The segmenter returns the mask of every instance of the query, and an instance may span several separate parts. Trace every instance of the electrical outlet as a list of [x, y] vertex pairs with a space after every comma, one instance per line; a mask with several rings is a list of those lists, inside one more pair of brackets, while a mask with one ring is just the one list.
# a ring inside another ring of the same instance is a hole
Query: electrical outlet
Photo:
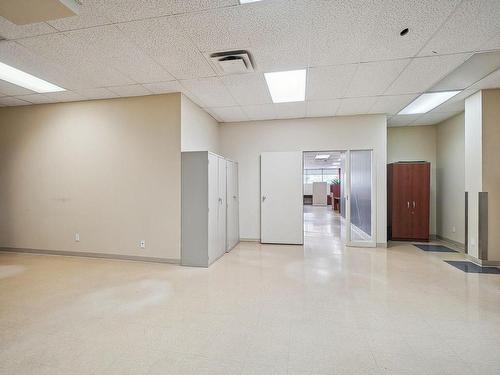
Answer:
[[456, 227], [454, 226], [452, 226], [452, 232], [455, 233], [456, 231]]
[[145, 242], [145, 240], [141, 240], [140, 243], [140, 248], [143, 249], [146, 247]]
[[80, 235], [77, 231], [75, 234], [75, 242], [80, 242]]

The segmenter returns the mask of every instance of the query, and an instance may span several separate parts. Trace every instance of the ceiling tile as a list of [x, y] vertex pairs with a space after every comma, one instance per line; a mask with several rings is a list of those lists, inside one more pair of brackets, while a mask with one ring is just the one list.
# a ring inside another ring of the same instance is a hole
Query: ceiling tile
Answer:
[[311, 20], [310, 3], [303, 1], [285, 1], [274, 1], [264, 2], [259, 6], [248, 8], [253, 10], [249, 17], [251, 31], [248, 35], [250, 40], [251, 51], [254, 57], [258, 70], [262, 72], [279, 71], [303, 68], [307, 67], [309, 63], [309, 52], [311, 29]]
[[1, 96], [13, 96], [22, 95], [33, 94], [33, 91], [24, 88], [10, 83], [2, 80], [0, 80], [0, 92]]
[[149, 83], [143, 84], [143, 86], [153, 93], [156, 94], [170, 93], [177, 92], [181, 92], [185, 91], [181, 85], [178, 81], [168, 81], [166, 82], [159, 82]]
[[403, 126], [407, 126], [411, 124], [417, 119], [422, 116], [420, 115], [422, 114], [415, 114], [411, 115], [399, 115], [393, 116], [388, 118], [388, 126], [391, 127]]
[[479, 50], [483, 51], [496, 50], [500, 50], [500, 34], [498, 34], [480, 46]]
[[112, 92], [105, 88], [86, 88], [88, 89], [84, 89], [76, 90], [76, 93], [86, 98], [91, 99], [105, 99], [117, 97], [118, 95]]
[[[461, 0], [427, 0], [413, 1], [387, 0], [377, 19], [384, 20], [384, 22], [380, 22], [371, 30], [369, 40], [367, 46], [362, 55], [363, 61], [394, 59], [399, 58], [411, 57], [415, 56], [451, 13]], [[400, 36], [400, 32], [405, 28], [409, 28], [409, 33], [404, 36]]]
[[452, 15], [421, 51], [419, 55], [431, 55], [434, 51], [440, 54], [463, 52], [478, 50], [483, 44], [498, 34], [500, 27], [500, 1], [496, 0], [467, 0], [462, 2]]
[[95, 7], [103, 14], [114, 23], [117, 22], [124, 22], [134, 20], [160, 16], [172, 14], [172, 3], [175, 1], [155, 0], [87, 0], [91, 5]]
[[118, 28], [113, 25], [103, 26], [66, 32], [65, 35], [82, 47], [86, 45], [86, 53], [91, 54], [100, 60], [101, 65], [109, 65], [134, 81], [142, 83], [149, 82], [167, 81], [175, 79], [165, 69], [146, 54], [141, 51], [137, 46], [128, 40]]
[[231, 122], [248, 121], [247, 115], [242, 110], [239, 106], [234, 106], [232, 107], [220, 107], [210, 108], [210, 113], [214, 113], [220, 122]]
[[0, 16], [0, 36], [7, 39], [15, 39], [22, 38], [39, 35], [48, 34], [58, 31], [46, 23], [37, 23], [25, 25], [17, 25]]
[[397, 113], [409, 104], [413, 100], [419, 95], [410, 94], [409, 95], [387, 96], [382, 96], [378, 97], [375, 103], [371, 108], [369, 113], [377, 114], [376, 113], [393, 115]]
[[412, 126], [427, 125], [433, 125], [443, 121], [449, 118], [454, 116], [460, 112], [442, 112], [437, 113], [431, 112], [421, 116], [415, 121], [410, 125]]
[[61, 102], [82, 101], [86, 99], [82, 96], [74, 92], [70, 91], [65, 91], [61, 92], [45, 93], [44, 95], [55, 100], [56, 101]]
[[204, 78], [180, 81], [185, 88], [201, 100], [203, 107], [224, 107], [235, 106], [237, 104], [229, 92], [220, 80], [219, 77], [207, 77], [209, 78]]
[[[100, 52], [94, 50], [88, 47], [85, 43], [81, 44], [77, 39], [72, 39], [61, 33], [22, 39], [17, 41], [38, 59], [33, 59], [33, 69], [37, 69], [35, 63], [39, 61], [43, 63], [47, 61], [52, 64], [58, 67], [58, 72], [68, 84], [63, 83], [62, 87], [71, 89], [121, 85], [135, 83], [131, 79], [114, 69], [111, 64], [103, 63], [103, 59]], [[39, 76], [59, 85], [57, 77], [52, 78]]]
[[371, 96], [380, 95], [385, 92], [389, 86], [399, 75], [408, 64], [410, 60], [402, 59], [403, 60], [382, 61], [378, 62], [362, 63], [358, 65], [358, 68], [351, 82], [348, 90], [346, 96], [350, 97]]
[[151, 92], [145, 88], [145, 87], [139, 84], [134, 84], [132, 85], [119, 86], [111, 87], [107, 87], [108, 90], [122, 97], [141, 96], [147, 95], [151, 95]]
[[286, 118], [304, 118], [306, 115], [306, 106], [305, 102], [293, 102], [289, 103], [278, 103], [274, 104], [275, 111], [277, 115], [277, 118], [285, 119]]
[[188, 79], [200, 77], [214, 76], [215, 74], [209, 63], [205, 58], [196, 48], [180, 27], [175, 17], [161, 17], [163, 18], [133, 22], [119, 25], [119, 28], [144, 51], [176, 78], [179, 79]]
[[221, 76], [221, 80], [239, 105], [249, 105], [270, 103], [272, 102], [266, 82], [263, 74], [259, 73], [252, 73], [248, 74], [241, 74], [225, 76]]
[[276, 119], [277, 115], [276, 114], [275, 108], [273, 104], [265, 104], [261, 105], [253, 105], [243, 106], [242, 109], [246, 114], [249, 120], [253, 121], [262, 120], [267, 120]]
[[348, 88], [350, 82], [357, 68], [357, 64], [346, 65], [309, 68], [308, 72], [306, 94], [307, 100], [323, 100], [339, 98], [344, 96]]
[[102, 9], [98, 8], [93, 0], [89, 1], [88, 0], [81, 3], [79, 14], [71, 17], [67, 17], [55, 20], [49, 21], [48, 22], [51, 26], [58, 30], [63, 31], [86, 28], [103, 25], [111, 23], [111, 21], [103, 14]]
[[335, 100], [313, 101], [307, 101], [307, 109], [306, 113], [308, 117], [323, 117], [334, 116], [336, 113], [340, 104], [340, 99], [333, 99]]
[[336, 1], [310, 1], [308, 9], [312, 16], [312, 28], [310, 66], [325, 65], [332, 65], [359, 62], [363, 51], [371, 34], [370, 32], [374, 26], [380, 23], [377, 16], [384, 2], [380, 0], [338, 0]]
[[[255, 7], [247, 6], [238, 6], [203, 12], [186, 14], [181, 16], [176, 17], [182, 30], [180, 32], [189, 36], [189, 37], [200, 51], [207, 52], [217, 52], [235, 49], [247, 49], [250, 45], [249, 37], [252, 32], [252, 22], [256, 28], [260, 26], [254, 22]], [[259, 8], [262, 5], [258, 4]]]
[[41, 94], [32, 94], [28, 95], [18, 96], [17, 99], [18, 99], [29, 102], [35, 104], [51, 103], [55, 102], [55, 100], [46, 96], [47, 95]]
[[0, 104], [4, 106], [12, 106], [29, 105], [33, 103], [31, 103], [17, 98], [11, 97], [0, 97]]
[[458, 54], [454, 55], [436, 56], [419, 58], [415, 58], [411, 62], [393, 84], [389, 88], [385, 93], [387, 95], [419, 93], [423, 92], [429, 89], [472, 55], [470, 54]]
[[377, 99], [376, 97], [364, 97], [362, 98], [346, 98], [342, 99], [338, 110], [336, 115], [348, 115], [367, 114]]
[[500, 88], [500, 69], [499, 69], [485, 77], [468, 88], [470, 90], [476, 91], [480, 89]]

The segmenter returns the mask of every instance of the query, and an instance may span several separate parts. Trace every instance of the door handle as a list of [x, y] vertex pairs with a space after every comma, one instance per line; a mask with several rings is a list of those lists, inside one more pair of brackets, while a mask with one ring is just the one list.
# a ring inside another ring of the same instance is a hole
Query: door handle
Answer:
[[263, 203], [266, 199], [266, 196], [262, 196], [262, 201]]
[[415, 209], [416, 205], [415, 201], [413, 201], [413, 209]]

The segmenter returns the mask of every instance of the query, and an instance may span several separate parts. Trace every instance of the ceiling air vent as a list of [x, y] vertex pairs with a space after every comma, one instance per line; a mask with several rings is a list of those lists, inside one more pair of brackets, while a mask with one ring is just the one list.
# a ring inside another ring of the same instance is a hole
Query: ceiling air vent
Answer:
[[252, 63], [252, 59], [248, 51], [242, 50], [238, 50], [236, 51], [232, 51], [213, 53], [209, 55], [210, 60], [217, 72], [221, 75], [239, 74], [253, 72], [254, 68]]

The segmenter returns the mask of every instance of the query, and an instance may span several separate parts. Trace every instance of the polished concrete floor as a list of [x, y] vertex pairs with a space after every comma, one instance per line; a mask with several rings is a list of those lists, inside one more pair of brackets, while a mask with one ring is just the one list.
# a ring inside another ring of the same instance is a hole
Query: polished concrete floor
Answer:
[[500, 275], [467, 274], [445, 263], [443, 259], [464, 259], [460, 253], [428, 253], [406, 244], [383, 249], [344, 248], [339, 240], [339, 217], [321, 208], [305, 211], [305, 246], [276, 246], [242, 243], [208, 269], [188, 268], [173, 265], [71, 257], [0, 253], [0, 374], [340, 374], [451, 374], [500, 374]]

